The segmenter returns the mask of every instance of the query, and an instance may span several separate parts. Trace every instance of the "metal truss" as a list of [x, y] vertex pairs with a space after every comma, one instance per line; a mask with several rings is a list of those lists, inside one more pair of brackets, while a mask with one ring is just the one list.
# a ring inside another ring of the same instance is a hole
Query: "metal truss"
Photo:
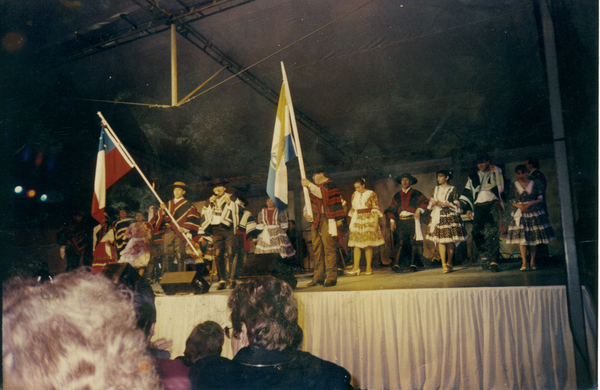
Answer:
[[[155, 0], [130, 0], [152, 16], [151, 20], [137, 24], [127, 15], [121, 14], [119, 18], [131, 26], [114, 32], [87, 34], [76, 34], [76, 42], [67, 42], [62, 46], [72, 46], [84, 43], [83, 47], [69, 53], [65, 62], [71, 62], [151, 36], [170, 30], [172, 24], [175, 24], [177, 32], [184, 38], [234, 75], [272, 103], [277, 105], [279, 97], [278, 91], [274, 91], [265, 83], [225, 54], [198, 31], [191, 26], [193, 22], [237, 7], [252, 2], [256, 0], [209, 0], [189, 5], [185, 4], [182, 0], [174, 0], [185, 8], [173, 12], [167, 9]], [[343, 151], [339, 149], [337, 140], [316, 122], [296, 109], [295, 112], [297, 121], [343, 155]], [[59, 66], [63, 62], [55, 64]]]

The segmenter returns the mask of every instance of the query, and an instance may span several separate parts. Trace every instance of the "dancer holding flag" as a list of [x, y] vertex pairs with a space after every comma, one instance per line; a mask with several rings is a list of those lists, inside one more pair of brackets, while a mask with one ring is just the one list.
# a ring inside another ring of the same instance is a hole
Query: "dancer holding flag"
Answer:
[[[102, 114], [98, 112], [99, 117], [101, 118], [103, 129], [101, 135], [101, 147], [102, 145], [102, 135], [106, 134], [111, 143], [105, 141], [107, 145], [111, 144], [115, 146], [109, 150], [108, 146], [105, 159], [104, 153], [99, 152], [99, 156], [96, 173], [96, 183], [92, 211], [96, 219], [101, 222], [102, 215], [106, 202], [106, 189], [127, 172], [131, 167], [135, 168], [161, 205], [161, 209], [169, 218], [170, 227], [178, 238], [185, 240], [198, 259], [201, 258], [201, 253], [197, 250], [188, 234], [184, 234], [186, 229], [193, 230], [186, 226], [181, 226], [178, 222], [181, 216], [175, 217], [170, 209], [162, 200], [144, 174], [120, 141]], [[180, 187], [186, 187], [184, 183], [177, 182], [171, 186], [175, 188], [173, 193], [175, 198], [182, 196], [186, 192]], [[202, 285], [201, 293], [207, 293], [210, 286], [201, 276], [197, 275], [198, 280]], [[109, 153], [115, 147], [117, 150], [118, 154], [114, 156], [116, 163], [113, 159], [113, 154]], [[120, 173], [118, 177], [108, 175], [109, 171]], [[129, 168], [124, 167], [118, 157], [122, 158]], [[103, 210], [96, 218], [95, 213], [98, 214], [99, 210]], [[194, 222], [194, 226], [198, 226], [198, 222]], [[111, 158], [109, 167], [109, 154]], [[179, 188], [180, 191], [174, 192]], [[172, 201], [175, 203], [176, 199]]]
[[[95, 176], [94, 190], [91, 215], [103, 226], [107, 217], [105, 212], [106, 202], [106, 190], [134, 167], [131, 162], [117, 145], [120, 145], [111, 137], [110, 132], [106, 131], [106, 126], [102, 124], [99, 143]], [[105, 238], [105, 233], [97, 238], [97, 242], [102, 242], [102, 245], [95, 245], [94, 249], [92, 267], [92, 272], [99, 273], [106, 264], [113, 263], [118, 260], [116, 249], [114, 246], [115, 235], [113, 230], [111, 236]], [[108, 229], [101, 229], [104, 231]]]

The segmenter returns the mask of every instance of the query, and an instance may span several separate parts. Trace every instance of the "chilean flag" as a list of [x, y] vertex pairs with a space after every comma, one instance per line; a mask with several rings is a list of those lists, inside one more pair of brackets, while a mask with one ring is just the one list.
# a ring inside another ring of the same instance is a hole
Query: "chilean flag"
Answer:
[[104, 218], [103, 216], [106, 203], [106, 190], [130, 170], [133, 166], [120, 150], [108, 133], [103, 126], [100, 135], [95, 178], [94, 193], [92, 205], [92, 215], [98, 222], [102, 223]]

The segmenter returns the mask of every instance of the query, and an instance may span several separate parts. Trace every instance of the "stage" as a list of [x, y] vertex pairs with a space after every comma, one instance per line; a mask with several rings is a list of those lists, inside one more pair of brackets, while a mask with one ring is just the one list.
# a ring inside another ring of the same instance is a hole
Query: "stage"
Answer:
[[[295, 294], [299, 309], [299, 322], [304, 331], [303, 350], [343, 366], [352, 374], [354, 387], [366, 389], [459, 389], [559, 389], [576, 387], [574, 348], [568, 321], [564, 266], [539, 268], [535, 271], [521, 272], [519, 263], [504, 263], [499, 273], [484, 271], [479, 267], [457, 266], [454, 273], [443, 275], [440, 268], [424, 269], [414, 273], [395, 274], [388, 268], [375, 269], [372, 276], [340, 276], [335, 287], [305, 287], [313, 275], [306, 273], [297, 275], [299, 283]], [[158, 295], [156, 301], [158, 314], [155, 338], [173, 339], [172, 357], [182, 355], [187, 337], [195, 325], [206, 320], [216, 321], [224, 327], [230, 324], [227, 300], [230, 290], [215, 291], [215, 284], [206, 295]], [[592, 372], [596, 378], [596, 324], [591, 295], [584, 288], [583, 295]], [[232, 358], [232, 351], [226, 338], [223, 355]]]

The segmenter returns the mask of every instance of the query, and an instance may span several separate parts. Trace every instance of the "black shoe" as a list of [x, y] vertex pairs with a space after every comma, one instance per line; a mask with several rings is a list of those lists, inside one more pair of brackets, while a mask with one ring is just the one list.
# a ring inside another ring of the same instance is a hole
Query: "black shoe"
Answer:
[[418, 270], [417, 266], [415, 265], [411, 265], [410, 268], [411, 272], [417, 272]]
[[500, 270], [498, 264], [497, 264], [493, 262], [491, 263], [490, 264], [490, 268], [491, 272], [499, 272]]
[[227, 284], [223, 281], [221, 281], [220, 283], [219, 281], [217, 288], [216, 288], [217, 290], [221, 290], [225, 289], [226, 285]]
[[307, 284], [307, 287], [310, 287], [318, 285], [322, 285], [324, 284], [324, 280], [313, 280]]
[[395, 273], [400, 273], [401, 271], [401, 267], [398, 265], [396, 264], [392, 266], [392, 271], [397, 272]]
[[232, 280], [230, 284], [230, 288], [233, 289], [236, 287], [237, 283], [235, 280]]
[[336, 285], [337, 281], [335, 280], [331, 281], [325, 281], [323, 285], [325, 287], [331, 287]]

